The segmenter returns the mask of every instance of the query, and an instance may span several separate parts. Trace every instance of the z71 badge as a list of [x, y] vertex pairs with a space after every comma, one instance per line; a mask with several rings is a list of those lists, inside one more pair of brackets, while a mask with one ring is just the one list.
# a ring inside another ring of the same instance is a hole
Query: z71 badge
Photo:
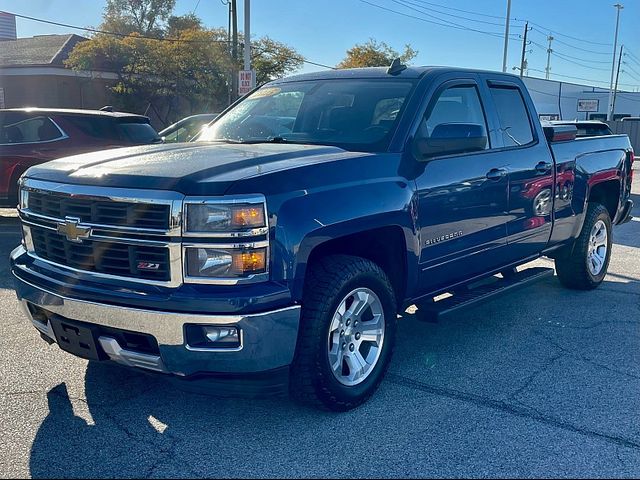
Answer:
[[429, 246], [456, 238], [460, 237], [463, 235], [463, 231], [461, 230], [459, 231], [458, 231], [439, 236], [434, 238], [426, 239], [424, 244], [425, 246]]

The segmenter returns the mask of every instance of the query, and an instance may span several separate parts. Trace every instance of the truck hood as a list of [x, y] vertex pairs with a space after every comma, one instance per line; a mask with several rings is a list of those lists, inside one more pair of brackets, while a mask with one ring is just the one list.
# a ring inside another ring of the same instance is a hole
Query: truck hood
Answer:
[[244, 178], [253, 177], [284, 169], [292, 169], [311, 164], [327, 162], [362, 155], [334, 147], [288, 144], [227, 144], [199, 142], [195, 143], [120, 148], [62, 158], [30, 168], [25, 175], [30, 178], [61, 183], [129, 188], [141, 188], [177, 191], [189, 195], [220, 195], [225, 193], [232, 184]]

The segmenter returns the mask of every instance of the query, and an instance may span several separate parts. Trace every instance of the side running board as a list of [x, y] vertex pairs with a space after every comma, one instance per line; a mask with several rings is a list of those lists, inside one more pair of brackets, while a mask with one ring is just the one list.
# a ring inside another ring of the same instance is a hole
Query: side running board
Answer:
[[519, 272], [515, 272], [504, 278], [494, 277], [474, 283], [451, 292], [452, 295], [439, 301], [425, 302], [417, 304], [416, 318], [422, 321], [436, 322], [440, 319], [461, 309], [487, 301], [506, 292], [520, 288], [554, 275], [554, 268], [534, 267], [525, 269]]

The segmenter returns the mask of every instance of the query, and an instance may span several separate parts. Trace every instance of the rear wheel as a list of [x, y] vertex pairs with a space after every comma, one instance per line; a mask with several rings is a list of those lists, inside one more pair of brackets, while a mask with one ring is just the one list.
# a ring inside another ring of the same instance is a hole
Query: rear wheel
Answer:
[[555, 259], [556, 269], [559, 279], [563, 285], [569, 288], [586, 290], [596, 288], [603, 280], [606, 275], [610, 259], [612, 240], [612, 225], [608, 211], [603, 205], [595, 203], [589, 203], [583, 227], [570, 255]]
[[306, 283], [303, 298], [303, 311], [296, 355], [291, 371], [290, 392], [295, 399], [338, 411], [349, 410], [366, 401], [378, 387], [389, 364], [395, 340], [396, 308], [393, 290], [383, 270], [371, 261], [357, 257], [336, 255], [324, 258], [311, 267]]

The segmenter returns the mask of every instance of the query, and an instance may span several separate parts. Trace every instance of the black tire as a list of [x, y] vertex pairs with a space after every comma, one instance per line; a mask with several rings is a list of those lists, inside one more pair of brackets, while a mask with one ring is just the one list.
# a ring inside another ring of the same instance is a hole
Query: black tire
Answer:
[[[389, 365], [395, 342], [397, 309], [393, 289], [384, 271], [376, 264], [363, 258], [343, 255], [333, 255], [321, 259], [311, 266], [306, 278], [303, 296], [302, 313], [295, 357], [291, 367], [290, 384], [290, 395], [297, 401], [335, 411], [347, 411], [364, 403], [377, 389]], [[337, 380], [330, 366], [328, 350], [329, 330], [333, 316], [342, 301], [356, 288], [367, 288], [374, 292], [380, 300], [385, 321], [384, 338], [378, 360], [370, 374], [359, 384], [352, 386], [345, 386]]]
[[[555, 259], [556, 272], [561, 283], [567, 288], [583, 290], [590, 290], [599, 286], [606, 275], [611, 255], [612, 237], [612, 224], [608, 211], [603, 205], [596, 203], [589, 203], [581, 233], [574, 243], [573, 248], [568, 254]], [[603, 221], [607, 231], [607, 249], [603, 267], [597, 275], [592, 274], [588, 266], [588, 256], [590, 236], [594, 225], [599, 221]]]

